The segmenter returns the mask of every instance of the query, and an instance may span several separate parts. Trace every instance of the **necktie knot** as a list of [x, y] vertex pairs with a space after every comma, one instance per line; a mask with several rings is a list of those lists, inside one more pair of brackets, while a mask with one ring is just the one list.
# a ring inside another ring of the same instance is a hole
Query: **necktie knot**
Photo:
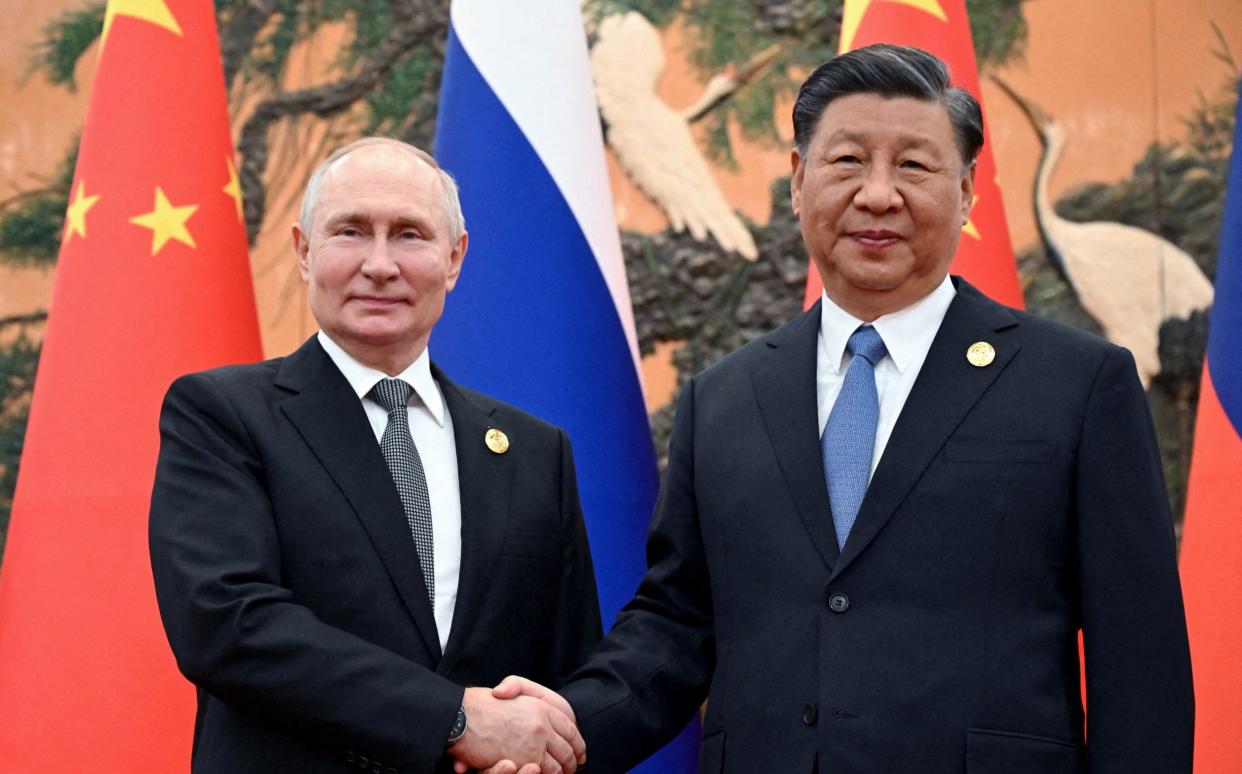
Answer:
[[863, 357], [873, 366], [883, 358], [887, 352], [886, 346], [880, 334], [872, 326], [861, 326], [850, 337], [847, 344], [847, 348], [853, 355]]
[[370, 392], [370, 397], [383, 408], [390, 413], [399, 408], [405, 408], [408, 404], [413, 389], [411, 385], [402, 380], [389, 378], [377, 382]]

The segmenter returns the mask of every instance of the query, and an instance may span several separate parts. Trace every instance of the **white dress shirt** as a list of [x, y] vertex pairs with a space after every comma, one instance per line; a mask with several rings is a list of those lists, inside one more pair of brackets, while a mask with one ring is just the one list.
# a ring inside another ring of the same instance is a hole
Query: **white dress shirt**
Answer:
[[[898, 311], [879, 317], [871, 323], [885, 343], [888, 353], [875, 366], [874, 371], [879, 403], [879, 415], [869, 476], [873, 475], [899, 416], [925, 360], [933, 340], [956, 293], [951, 280], [946, 276], [942, 283], [922, 299]], [[853, 356], [846, 349], [848, 339], [863, 322], [840, 308], [824, 292], [821, 309], [821, 326], [818, 337], [816, 372], [818, 411], [818, 430], [821, 437]]]
[[[414, 388], [407, 409], [409, 427], [426, 475], [432, 516], [435, 581], [434, 614], [442, 650], [446, 645], [453, 619], [458, 588], [461, 558], [461, 512], [459, 480], [453, 424], [440, 390], [431, 374], [428, 350], [423, 352], [406, 370], [394, 377], [406, 382]], [[387, 426], [388, 412], [367, 395], [377, 382], [389, 376], [357, 361], [321, 330], [317, 339], [360, 398], [378, 445]]]

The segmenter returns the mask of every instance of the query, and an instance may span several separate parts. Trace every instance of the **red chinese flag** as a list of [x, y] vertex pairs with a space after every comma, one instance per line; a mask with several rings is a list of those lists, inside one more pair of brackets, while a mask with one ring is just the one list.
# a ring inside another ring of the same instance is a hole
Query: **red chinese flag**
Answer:
[[147, 517], [158, 444], [157, 420], [163, 394], [176, 375], [227, 363], [257, 360], [261, 352], [214, 13], [211, 0], [111, 0], [107, 6], [100, 57], [81, 143], [16, 490], [8, 545], [0, 581], [0, 769], [6, 772], [168, 772], [188, 770], [195, 694], [178, 673], [159, 620], [147, 549]]
[[[964, 0], [845, 0], [839, 51], [844, 52], [879, 43], [907, 45], [923, 49], [942, 59], [949, 66], [954, 83], [966, 89], [982, 103], [973, 45]], [[990, 297], [1004, 304], [1021, 308], [1024, 303], [1008, 232], [990, 141], [986, 137], [987, 122], [985, 118], [985, 143], [978, 158], [974, 186], [975, 199], [969, 223], [964, 228], [950, 272], [962, 276]], [[822, 281], [812, 262], [808, 275], [805, 304], [809, 308], [822, 294]]]
[[1186, 503], [1184, 535], [1180, 560], [1195, 682], [1196, 716], [1194, 764], [1200, 774], [1242, 773], [1242, 615], [1242, 499], [1238, 489], [1242, 476], [1242, 103], [1240, 99], [1219, 248], [1216, 289], [1198, 407], [1198, 413]]

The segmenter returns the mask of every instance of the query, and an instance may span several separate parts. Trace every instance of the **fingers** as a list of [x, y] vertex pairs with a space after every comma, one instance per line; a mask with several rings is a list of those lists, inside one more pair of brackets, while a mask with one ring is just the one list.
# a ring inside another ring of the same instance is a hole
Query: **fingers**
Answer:
[[455, 774], [466, 774], [474, 767], [484, 774], [574, 774], [586, 758], [585, 742], [572, 717], [572, 711], [563, 712], [554, 705], [569, 707], [562, 697], [537, 683], [518, 677], [509, 677], [494, 689], [467, 688], [462, 703], [470, 720], [464, 736], [450, 749], [450, 754], [461, 762], [454, 767]]
[[[563, 743], [568, 750], [568, 754], [578, 766], [585, 763], [586, 753], [585, 742], [579, 730], [571, 718], [557, 711], [550, 709], [547, 714], [548, 719], [557, 737], [554, 742]], [[564, 760], [565, 756], [557, 753], [558, 760]], [[553, 749], [551, 741], [548, 749]]]
[[553, 691], [534, 684], [541, 691], [536, 697], [548, 704], [566, 716], [571, 723], [576, 723], [576, 719], [575, 714], [570, 704], [562, 697], [557, 693]]
[[[541, 774], [566, 774], [566, 769], [549, 753], [545, 753], [543, 762], [541, 766]], [[567, 771], [572, 774], [573, 768]]]
[[568, 717], [571, 721], [575, 721], [575, 714], [569, 703], [554, 691], [529, 679], [514, 675], [507, 677], [492, 690], [493, 697], [500, 699], [511, 699], [523, 695], [539, 699], [549, 704]]
[[526, 691], [531, 688], [542, 688], [538, 684], [525, 678], [514, 675], [510, 675], [503, 680], [497, 686], [492, 689], [492, 696], [498, 699], [511, 699], [521, 695], [534, 695]]
[[[564, 771], [570, 774], [577, 769], [577, 761], [576, 752], [566, 740], [560, 736], [553, 734], [545, 741], [545, 754], [557, 761], [558, 767], [555, 771]], [[550, 771], [545, 766], [543, 772]]]

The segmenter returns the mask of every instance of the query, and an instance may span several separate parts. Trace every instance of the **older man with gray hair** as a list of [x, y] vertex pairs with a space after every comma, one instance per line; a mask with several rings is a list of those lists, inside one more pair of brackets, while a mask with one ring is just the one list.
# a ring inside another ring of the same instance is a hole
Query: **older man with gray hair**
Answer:
[[395, 140], [368, 137], [335, 151], [311, 174], [292, 239], [318, 332], [287, 358], [187, 375], [171, 385], [159, 420], [162, 441], [151, 508], [150, 549], [160, 611], [180, 669], [199, 691], [191, 769], [198, 774], [365, 771], [430, 773], [491, 764], [502, 756], [552, 772], [571, 772], [585, 759], [582, 740], [569, 716], [534, 699], [498, 700], [482, 687], [516, 672], [558, 685], [600, 639], [600, 617], [569, 442], [564, 432], [514, 408], [455, 384], [428, 358], [428, 339], [461, 270], [468, 242], [454, 182], [427, 153]]

